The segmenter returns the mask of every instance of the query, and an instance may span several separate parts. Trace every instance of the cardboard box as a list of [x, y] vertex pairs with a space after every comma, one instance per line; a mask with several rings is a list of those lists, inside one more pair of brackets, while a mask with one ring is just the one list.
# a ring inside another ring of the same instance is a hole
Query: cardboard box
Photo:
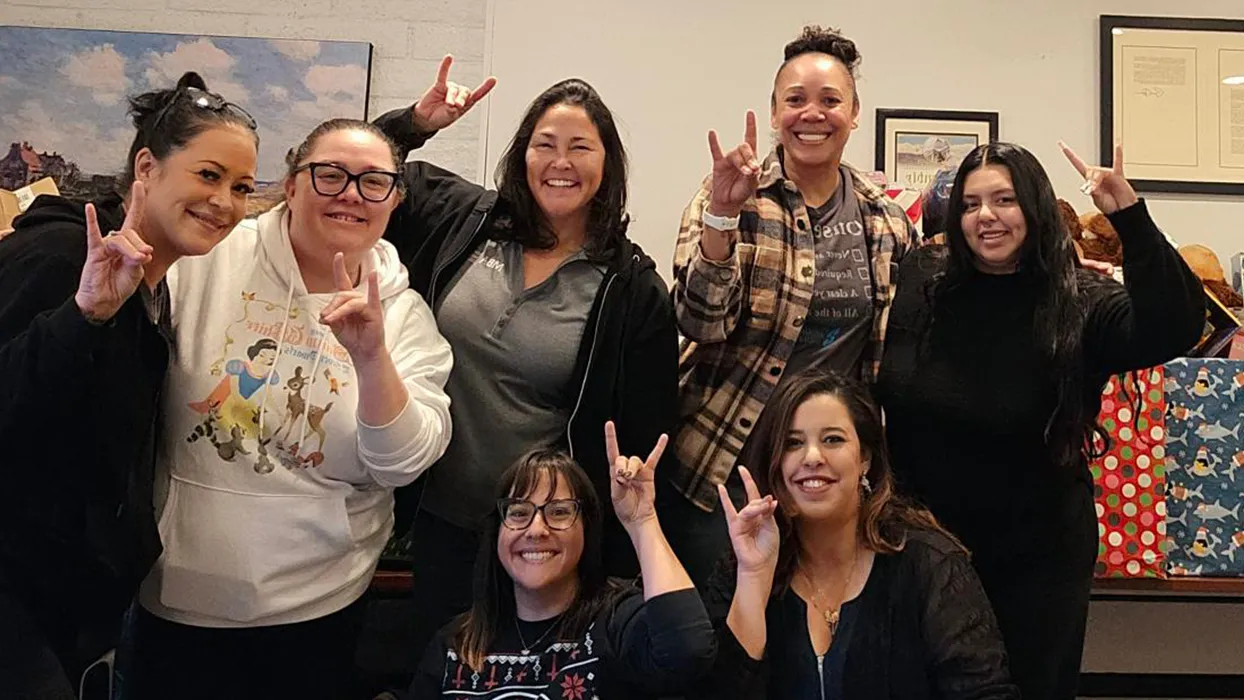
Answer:
[[13, 219], [25, 210], [36, 197], [43, 194], [54, 195], [59, 195], [59, 191], [54, 181], [50, 178], [44, 178], [15, 191], [0, 190], [0, 231], [11, 229]]

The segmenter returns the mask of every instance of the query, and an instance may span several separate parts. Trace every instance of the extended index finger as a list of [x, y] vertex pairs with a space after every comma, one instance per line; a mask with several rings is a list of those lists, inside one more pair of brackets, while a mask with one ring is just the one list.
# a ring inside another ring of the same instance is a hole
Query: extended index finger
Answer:
[[607, 457], [608, 462], [612, 465], [616, 463], [620, 453], [617, 440], [616, 429], [614, 422], [610, 420], [605, 423], [605, 437]]
[[745, 491], [749, 501], [759, 500], [761, 497], [758, 488], [749, 471], [746, 467], [738, 466], [739, 472]]
[[647, 459], [644, 465], [649, 469], [655, 470], [668, 443], [668, 435], [663, 433], [659, 437], [657, 442]]
[[453, 62], [453, 56], [447, 54], [442, 60], [438, 70], [437, 80], [437, 84], [439, 87], [443, 87], [447, 86], [449, 73]]
[[128, 229], [140, 231], [145, 207], [145, 185], [136, 179], [132, 185], [129, 202], [126, 211], [126, 215], [122, 225], [122, 229]]
[[1059, 144], [1062, 151], [1067, 158], [1076, 169], [1082, 177], [1087, 175], [1089, 167], [1068, 145], [1060, 141]]
[[354, 288], [345, 266], [344, 257], [343, 253], [339, 252], [335, 254], [333, 266], [335, 283], [339, 291], [350, 291]]
[[485, 97], [497, 84], [497, 79], [490, 76], [481, 83], [471, 94], [468, 100], [468, 106], [472, 105]]
[[93, 203], [87, 203], [85, 206], [85, 212], [87, 236], [88, 250], [92, 250], [102, 244], [102, 237], [97, 218], [95, 207]]
[[714, 129], [708, 132], [710, 151], [714, 163], [720, 161], [724, 156], [717, 134]]
[[749, 109], [746, 116], [745, 143], [752, 149], [753, 153], [756, 151], [757, 143], [757, 125], [755, 112]]

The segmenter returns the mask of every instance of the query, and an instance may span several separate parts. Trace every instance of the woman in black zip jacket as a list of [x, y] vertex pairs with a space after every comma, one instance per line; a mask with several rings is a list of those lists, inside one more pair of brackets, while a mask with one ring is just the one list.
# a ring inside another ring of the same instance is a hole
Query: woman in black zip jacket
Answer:
[[0, 492], [0, 698], [74, 698], [74, 677], [112, 646], [126, 607], [161, 550], [153, 508], [153, 468], [158, 400], [169, 359], [169, 296], [164, 274], [178, 258], [208, 253], [243, 217], [255, 182], [258, 142], [253, 117], [211, 91], [197, 73], [187, 72], [172, 89], [156, 90], [128, 98], [128, 111], [136, 129], [118, 191], [88, 202], [43, 194], [15, 222], [15, 231], [0, 243], [0, 471], [5, 486]]
[[[536, 447], [563, 447], [587, 470], [603, 502], [609, 495], [609, 467], [598, 433], [604, 421], [615, 421], [622, 452], [638, 454], [674, 428], [677, 385], [677, 334], [669, 293], [651, 258], [626, 237], [627, 162], [625, 152], [609, 109], [589, 84], [575, 78], [557, 83], [533, 100], [498, 168], [496, 192], [419, 160], [405, 164], [406, 200], [394, 213], [385, 236], [398, 247], [414, 287], [431, 304], [441, 330], [453, 348], [455, 365], [448, 384], [454, 435], [446, 454], [405, 498], [415, 511], [411, 551], [418, 616], [415, 642], [421, 649], [451, 617], [469, 608], [478, 525], [494, 506], [492, 495], [501, 472], [519, 456]], [[492, 78], [473, 91], [448, 81], [451, 58], [445, 57], [436, 80], [415, 106], [383, 114], [376, 123], [405, 150], [419, 147], [436, 131], [453, 123], [494, 86]], [[639, 566], [622, 526], [611, 517], [604, 530], [605, 567], [608, 575], [634, 577]]]

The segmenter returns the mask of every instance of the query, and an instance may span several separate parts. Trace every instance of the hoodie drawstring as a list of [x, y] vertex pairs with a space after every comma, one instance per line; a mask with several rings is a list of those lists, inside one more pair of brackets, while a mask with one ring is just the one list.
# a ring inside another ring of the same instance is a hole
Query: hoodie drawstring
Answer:
[[[289, 322], [294, 290], [294, 274], [290, 274], [284, 316], [277, 344], [275, 359], [270, 373], [274, 373], [282, 355]], [[265, 412], [270, 389], [272, 382], [270, 378], [266, 378], [264, 382], [264, 390], [259, 411], [258, 430], [258, 440], [261, 444], [265, 443], [263, 431]], [[292, 273], [297, 273], [296, 268]]]

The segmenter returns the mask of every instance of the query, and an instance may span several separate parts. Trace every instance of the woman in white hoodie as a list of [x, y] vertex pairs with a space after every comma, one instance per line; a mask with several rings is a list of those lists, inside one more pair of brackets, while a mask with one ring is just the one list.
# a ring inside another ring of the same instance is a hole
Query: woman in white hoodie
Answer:
[[132, 687], [137, 698], [345, 698], [362, 611], [360, 602], [392, 527], [392, 488], [410, 483], [443, 453], [450, 438], [449, 400], [444, 391], [452, 356], [426, 303], [412, 290], [394, 247], [380, 238], [401, 195], [394, 147], [378, 129], [360, 120], [332, 120], [316, 128], [289, 156], [285, 203], [236, 229], [212, 254], [175, 268], [169, 275], [177, 349], [163, 396], [164, 427], [158, 462], [167, 486], [159, 526], [165, 552], [140, 590]]

